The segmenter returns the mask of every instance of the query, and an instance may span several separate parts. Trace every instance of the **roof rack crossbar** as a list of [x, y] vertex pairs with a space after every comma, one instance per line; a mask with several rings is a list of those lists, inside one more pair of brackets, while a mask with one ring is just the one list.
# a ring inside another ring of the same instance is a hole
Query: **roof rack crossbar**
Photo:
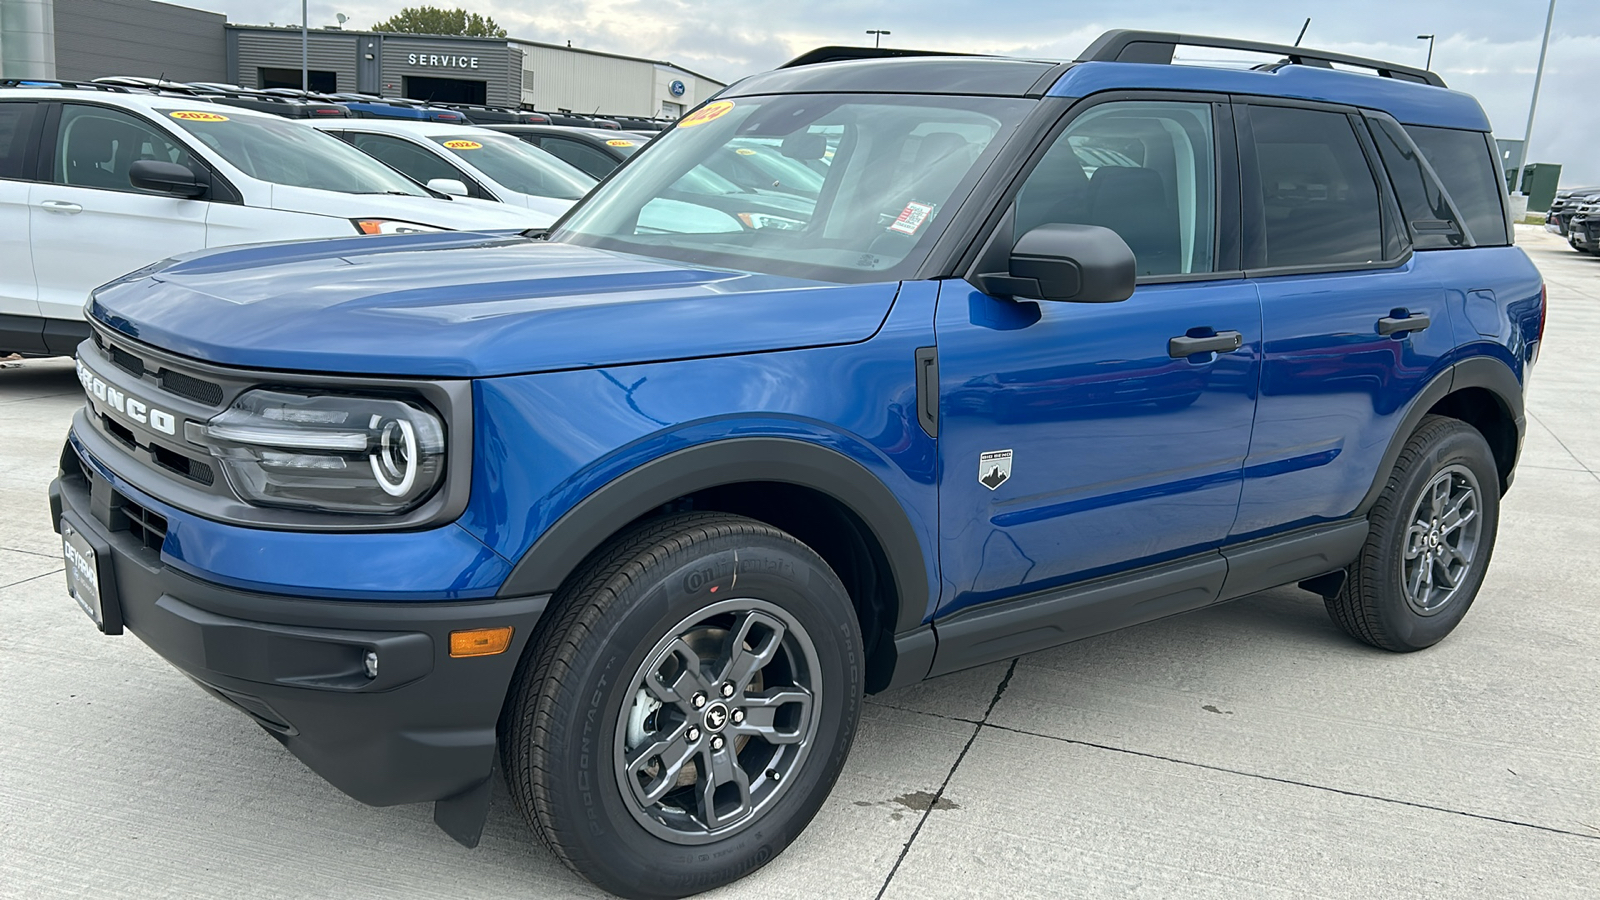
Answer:
[[1447, 87], [1442, 78], [1431, 71], [1378, 60], [1307, 48], [1253, 41], [1173, 33], [1132, 30], [1113, 30], [1105, 33], [1079, 55], [1077, 62], [1100, 61], [1171, 64], [1176, 46], [1257, 52], [1284, 56], [1292, 64], [1328, 68], [1337, 64], [1373, 70], [1378, 76], [1442, 87]]
[[8, 78], [0, 80], [0, 88], [45, 87], [58, 87], [76, 89], [86, 89], [120, 93], [130, 93], [134, 90], [127, 87], [115, 85], [45, 78]]

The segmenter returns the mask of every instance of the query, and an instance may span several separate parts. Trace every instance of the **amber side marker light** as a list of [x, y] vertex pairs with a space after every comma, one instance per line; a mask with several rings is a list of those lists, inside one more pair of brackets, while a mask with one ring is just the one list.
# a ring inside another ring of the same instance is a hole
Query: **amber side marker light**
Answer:
[[451, 632], [449, 656], [456, 658], [496, 655], [504, 652], [509, 648], [514, 630], [513, 626], [495, 627]]

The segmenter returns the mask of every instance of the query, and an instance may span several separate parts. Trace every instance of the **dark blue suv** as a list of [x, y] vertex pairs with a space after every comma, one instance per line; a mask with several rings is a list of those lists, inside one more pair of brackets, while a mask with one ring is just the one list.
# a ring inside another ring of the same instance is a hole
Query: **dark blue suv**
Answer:
[[[130, 630], [210, 693], [241, 710], [342, 791], [373, 805], [434, 801], [437, 824], [467, 846], [477, 842], [497, 765], [534, 830], [576, 871], [627, 897], [677, 897], [733, 880], [783, 851], [822, 805], [850, 750], [863, 695], [1291, 583], [1321, 595], [1338, 625], [1360, 641], [1399, 652], [1441, 641], [1465, 615], [1485, 575], [1524, 429], [1524, 391], [1545, 322], [1542, 280], [1511, 234], [1488, 123], [1478, 104], [1425, 71], [1317, 51], [1171, 34], [1109, 32], [1074, 63], [829, 49], [734, 85], [633, 157], [547, 234], [439, 233], [247, 247], [172, 258], [97, 289], [87, 305], [94, 335], [78, 349], [87, 406], [76, 416], [51, 496], [76, 599], [108, 635]], [[772, 184], [733, 186], [705, 165], [726, 151], [776, 157]], [[1276, 54], [1253, 70], [1172, 65], [1177, 44]]]

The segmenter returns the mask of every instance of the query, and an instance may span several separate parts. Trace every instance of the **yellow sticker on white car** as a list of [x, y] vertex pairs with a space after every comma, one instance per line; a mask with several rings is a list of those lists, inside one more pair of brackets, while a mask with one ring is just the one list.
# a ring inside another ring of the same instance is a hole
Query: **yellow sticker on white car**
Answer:
[[680, 128], [702, 125], [715, 120], [725, 115], [735, 107], [734, 101], [715, 101], [684, 118], [677, 123]]
[[606, 140], [607, 146], [620, 147], [627, 147], [634, 146], [634, 142], [630, 140], [618, 139]]
[[735, 152], [740, 155], [745, 156], [752, 156], [757, 155], [757, 151], [747, 148], [736, 148]]
[[174, 111], [169, 113], [170, 117], [186, 121], [209, 122], [221, 122], [230, 121], [227, 116], [210, 112], [194, 111]]
[[450, 140], [444, 142], [443, 146], [448, 149], [455, 150], [472, 150], [481, 149], [483, 145], [479, 142], [468, 140]]

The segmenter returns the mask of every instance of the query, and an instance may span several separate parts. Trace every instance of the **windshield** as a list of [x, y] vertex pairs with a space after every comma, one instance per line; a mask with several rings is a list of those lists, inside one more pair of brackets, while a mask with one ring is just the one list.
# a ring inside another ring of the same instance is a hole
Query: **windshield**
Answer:
[[735, 269], [843, 282], [881, 281], [902, 277], [919, 265], [993, 154], [1034, 102], [1000, 98], [861, 95], [787, 95], [714, 101], [684, 119], [577, 208], [552, 236], [553, 240]]
[[473, 135], [433, 136], [434, 141], [496, 182], [511, 190], [530, 195], [566, 200], [575, 200], [584, 196], [598, 182], [585, 173], [542, 150], [512, 136]]
[[420, 186], [335, 137], [301, 123], [283, 119], [186, 110], [163, 110], [171, 120], [248, 176], [275, 184], [356, 194], [400, 194], [410, 196], [431, 196]]

